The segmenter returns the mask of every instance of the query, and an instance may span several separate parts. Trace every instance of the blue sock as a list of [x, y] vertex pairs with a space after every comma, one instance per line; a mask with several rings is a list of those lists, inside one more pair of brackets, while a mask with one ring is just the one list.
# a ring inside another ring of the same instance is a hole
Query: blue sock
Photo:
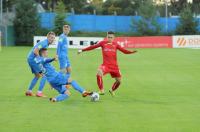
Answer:
[[32, 90], [36, 84], [38, 80], [38, 78], [36, 77], [34, 77], [31, 82], [29, 86], [29, 89], [27, 90]]
[[46, 81], [46, 77], [44, 76], [43, 76], [40, 81], [40, 83], [38, 91], [42, 91], [45, 85]]
[[76, 81], [72, 81], [71, 84], [73, 88], [82, 94], [85, 90], [81, 87], [78, 85]]
[[57, 101], [62, 101], [68, 98], [69, 96], [66, 94], [59, 94], [56, 98]]

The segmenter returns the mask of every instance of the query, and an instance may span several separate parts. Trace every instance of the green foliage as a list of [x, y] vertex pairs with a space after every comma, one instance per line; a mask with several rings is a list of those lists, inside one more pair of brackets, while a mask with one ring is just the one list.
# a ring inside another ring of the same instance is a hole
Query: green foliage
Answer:
[[103, 0], [90, 0], [90, 2], [86, 5], [84, 7], [84, 13], [89, 14], [93, 14], [95, 9], [97, 15], [98, 14], [102, 14], [102, 10]]
[[118, 15], [135, 15], [135, 13], [137, 10], [139, 6], [139, 4], [142, 2], [139, 0], [107, 0], [107, 1], [103, 3], [102, 13], [106, 15], [107, 14], [113, 14], [113, 12], [117, 12]]
[[198, 24], [198, 20], [197, 22], [196, 18], [193, 17], [193, 14], [189, 5], [184, 8], [183, 9], [180, 14], [180, 23], [177, 27], [176, 32], [176, 34], [184, 35], [188, 35], [197, 34], [198, 32], [198, 28], [197, 30]]
[[64, 3], [67, 10], [70, 11], [71, 11], [72, 7], [77, 15], [78, 14], [84, 13], [84, 9], [87, 4], [87, 0], [63, 0]]
[[66, 14], [67, 14], [64, 3], [62, 2], [64, 1], [62, 1], [58, 2], [58, 5], [56, 7], [56, 11], [55, 9], [56, 13], [55, 22], [54, 32], [58, 35], [62, 33], [63, 31], [62, 32], [63, 28], [62, 30], [63, 25], [68, 24], [70, 24], [65, 20], [66, 18]]
[[45, 36], [49, 33], [48, 32], [52, 31], [52, 30], [45, 28], [41, 28], [41, 27], [37, 29], [35, 35], [36, 36]]
[[151, 0], [146, 0], [145, 2], [140, 5], [139, 10], [139, 14], [141, 17], [138, 21], [134, 21], [133, 19], [133, 30], [137, 32], [138, 32], [139, 35], [159, 35], [161, 30], [161, 28], [159, 24], [157, 23], [156, 16], [156, 10], [154, 5], [153, 5]]
[[16, 44], [20, 44], [25, 45], [32, 43], [33, 39], [33, 37], [36, 31], [39, 27], [39, 20], [36, 7], [36, 2], [35, 4], [34, 0], [17, 0], [16, 3], [16, 16], [14, 21], [14, 25], [16, 38]]
[[172, 14], [173, 15], [178, 15], [184, 7], [187, 3], [188, 5], [187, 0], [171, 0], [169, 8], [169, 10]]
[[192, 6], [192, 10], [194, 14], [199, 15], [200, 15], [200, 1], [198, 0], [193, 0]]
[[[104, 32], [89, 32], [81, 31], [77, 31], [75, 32], [71, 32], [70, 34], [71, 36], [86, 37], [106, 37], [106, 34], [108, 33]], [[117, 32], [114, 34], [117, 36], [130, 36], [135, 35], [137, 34], [129, 33], [131, 32], [127, 33]]]

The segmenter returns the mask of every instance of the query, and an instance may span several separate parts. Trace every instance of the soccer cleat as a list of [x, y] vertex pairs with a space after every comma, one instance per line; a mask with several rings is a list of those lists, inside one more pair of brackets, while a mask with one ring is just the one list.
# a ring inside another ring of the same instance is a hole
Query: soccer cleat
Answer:
[[36, 97], [48, 97], [42, 93], [38, 93], [37, 92]]
[[24, 94], [27, 96], [35, 96], [35, 94], [31, 93], [33, 92], [28, 91]]
[[110, 90], [109, 89], [109, 93], [110, 93], [113, 98], [115, 95], [114, 91]]
[[52, 102], [56, 102], [56, 98], [49, 98], [49, 101]]
[[97, 92], [100, 94], [98, 95], [105, 95], [105, 93], [106, 92], [102, 91]]
[[82, 97], [86, 97], [89, 96], [93, 94], [93, 92], [88, 92], [86, 91], [82, 93]]

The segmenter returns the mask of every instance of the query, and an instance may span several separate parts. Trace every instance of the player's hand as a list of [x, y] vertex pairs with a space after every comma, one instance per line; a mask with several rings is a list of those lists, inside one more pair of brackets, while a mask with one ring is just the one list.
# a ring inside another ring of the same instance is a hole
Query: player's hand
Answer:
[[82, 53], [82, 50], [80, 48], [78, 51], [78, 54]]

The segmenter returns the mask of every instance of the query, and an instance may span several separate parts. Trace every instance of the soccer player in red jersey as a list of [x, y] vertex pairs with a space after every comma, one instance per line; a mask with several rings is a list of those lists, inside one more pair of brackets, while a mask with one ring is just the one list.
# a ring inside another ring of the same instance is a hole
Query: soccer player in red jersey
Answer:
[[103, 64], [100, 65], [98, 69], [97, 76], [96, 74], [97, 79], [97, 83], [100, 91], [98, 92], [102, 95], [104, 95], [104, 90], [102, 76], [107, 74], [108, 72], [111, 76], [111, 77], [115, 79], [115, 81], [112, 87], [109, 91], [112, 96], [114, 96], [114, 91], [118, 88], [121, 83], [121, 74], [118, 66], [117, 59], [117, 50], [119, 50], [125, 54], [130, 54], [138, 52], [136, 51], [130, 51], [125, 49], [115, 42], [114, 43], [115, 36], [114, 32], [110, 31], [108, 32], [107, 33], [107, 40], [101, 41], [97, 44], [93, 45], [78, 51], [78, 55], [79, 54], [82, 52], [83, 52], [95, 49], [99, 47], [103, 48], [102, 49], [103, 60]]

